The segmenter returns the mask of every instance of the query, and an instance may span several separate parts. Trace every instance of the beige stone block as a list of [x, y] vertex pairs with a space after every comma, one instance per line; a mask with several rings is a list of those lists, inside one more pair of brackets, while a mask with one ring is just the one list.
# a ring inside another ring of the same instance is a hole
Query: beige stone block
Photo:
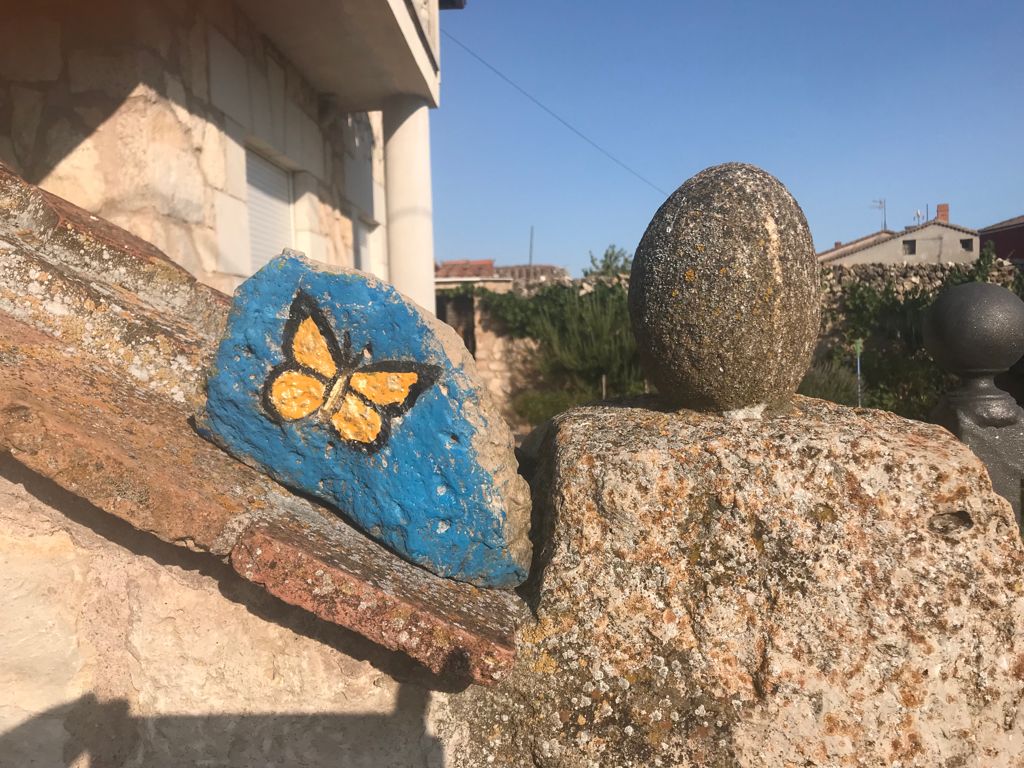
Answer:
[[218, 190], [214, 195], [215, 223], [218, 271], [231, 275], [246, 276], [252, 273], [249, 234], [248, 209], [244, 201]]
[[221, 129], [211, 121], [206, 121], [203, 128], [202, 141], [199, 153], [200, 168], [207, 185], [219, 190], [224, 190], [226, 186], [226, 139]]
[[131, 99], [119, 108], [92, 136], [101, 146], [109, 185], [105, 198], [126, 210], [151, 209], [157, 213], [191, 223], [201, 223], [204, 218], [204, 181], [189, 129], [178, 120], [167, 100]]
[[251, 125], [247, 66], [244, 56], [218, 31], [211, 29], [208, 36], [208, 50], [210, 89], [210, 99], [213, 104], [248, 130]]
[[[0, 657], [0, 692], [19, 691], [16, 699], [0, 693], [0, 704], [27, 711], [44, 710], [77, 696], [81, 690], [78, 680], [82, 665], [76, 633], [74, 605], [82, 587], [80, 568], [87, 564], [77, 562], [74, 545], [67, 533], [50, 525], [29, 523], [0, 533], [0, 589], [5, 598], [0, 603]], [[61, 590], [52, 589], [46, 576], [54, 572], [67, 573]]]
[[230, 275], [214, 271], [212, 272], [202, 272], [196, 274], [197, 280], [216, 289], [226, 294], [231, 295], [235, 290], [244, 280], [244, 278], [236, 275]]
[[305, 114], [301, 112], [302, 148], [302, 154], [300, 162], [303, 169], [313, 173], [318, 179], [325, 180], [327, 177], [325, 163], [325, 143], [322, 132], [316, 122]]
[[167, 256], [190, 272], [194, 273], [202, 269], [203, 264], [192, 237], [192, 226], [164, 218], [162, 222], [162, 236], [159, 243], [155, 243]]
[[174, 76], [169, 73], [165, 73], [165, 93], [175, 115], [183, 124], [189, 124], [191, 116], [188, 107], [187, 98], [184, 86], [180, 79]]
[[223, 140], [225, 163], [225, 190], [236, 198], [243, 199], [247, 198], [245, 133], [245, 129], [238, 123], [228, 118], [225, 122], [225, 131], [223, 135]]
[[268, 76], [250, 61], [248, 68], [248, 76], [250, 111], [252, 119], [251, 128], [251, 133], [261, 141], [273, 147], [272, 134], [272, 124], [269, 81]]
[[197, 20], [189, 30], [186, 42], [183, 48], [187, 55], [187, 62], [183, 68], [186, 72], [190, 89], [195, 96], [204, 101], [209, 101], [209, 83], [207, 45], [208, 36], [205, 25], [202, 20]]
[[26, 166], [30, 164], [30, 160], [36, 140], [45, 99], [44, 94], [36, 89], [12, 85], [11, 90], [12, 118], [12, 137], [15, 151], [20, 161]]
[[372, 159], [369, 155], [361, 154], [355, 156], [346, 154], [344, 161], [344, 192], [346, 200], [362, 214], [368, 218], [373, 219], [375, 210], [374, 185]]
[[291, 162], [301, 166], [303, 155], [303, 125], [302, 121], [305, 116], [294, 102], [289, 99], [285, 104], [285, 145], [284, 154]]
[[285, 94], [286, 90], [285, 73], [283, 67], [271, 57], [268, 56], [267, 65], [268, 89], [271, 125], [271, 131], [269, 141], [270, 145], [280, 152], [285, 152]]
[[32, 5], [22, 6], [19, 13], [13, 13], [8, 9], [0, 26], [0, 80], [37, 82], [56, 80], [60, 75], [62, 67], [61, 44], [61, 30], [58, 23], [47, 18], [30, 16]]
[[319, 183], [310, 173], [302, 171], [292, 174], [293, 212], [293, 224], [296, 230], [321, 231], [320, 211], [321, 205], [318, 194]]
[[295, 232], [295, 247], [311, 259], [324, 263], [330, 263], [329, 250], [327, 244], [327, 239], [324, 235], [306, 230], [300, 230]]
[[367, 116], [371, 131], [371, 162], [373, 178], [376, 183], [383, 186], [385, 178], [384, 163], [384, 152], [383, 113], [380, 111], [368, 112]]
[[106, 179], [103, 172], [104, 168], [98, 148], [96, 134], [87, 138], [75, 131], [67, 120], [60, 118], [46, 131], [45, 150], [41, 165], [52, 169], [39, 183], [40, 187], [81, 207], [94, 212], [99, 210], [107, 198]]
[[[211, 273], [218, 270], [218, 243], [215, 228], [202, 226], [204, 227], [194, 227], [192, 231], [192, 240], [197, 253], [200, 269], [196, 272], [202, 271]], [[213, 214], [211, 211], [211, 219]]]
[[[103, 49], [79, 49], [71, 51], [68, 57], [68, 67], [69, 87], [72, 93], [100, 92], [116, 99], [126, 99], [144, 80], [141, 75], [143, 65], [140, 59], [145, 59], [147, 54], [135, 51], [113, 52]], [[149, 68], [154, 69], [153, 62], [149, 62]]]

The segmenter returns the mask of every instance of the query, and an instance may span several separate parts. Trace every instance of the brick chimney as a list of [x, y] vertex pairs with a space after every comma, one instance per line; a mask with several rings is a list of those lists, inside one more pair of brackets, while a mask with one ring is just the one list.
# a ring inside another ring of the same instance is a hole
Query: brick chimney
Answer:
[[949, 203], [940, 203], [936, 205], [936, 213], [935, 220], [940, 222], [949, 223]]

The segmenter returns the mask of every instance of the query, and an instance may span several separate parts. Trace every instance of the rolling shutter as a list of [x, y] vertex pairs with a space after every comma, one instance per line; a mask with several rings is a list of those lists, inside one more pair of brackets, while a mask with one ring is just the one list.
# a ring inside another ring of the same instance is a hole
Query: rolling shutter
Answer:
[[246, 150], [246, 171], [248, 190], [248, 204], [251, 265], [253, 273], [286, 248], [293, 246], [291, 192], [291, 178], [289, 173], [251, 150]]

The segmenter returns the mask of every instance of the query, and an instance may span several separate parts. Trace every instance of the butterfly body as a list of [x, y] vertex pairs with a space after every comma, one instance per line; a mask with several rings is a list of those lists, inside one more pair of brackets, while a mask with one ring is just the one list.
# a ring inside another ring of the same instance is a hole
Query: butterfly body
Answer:
[[370, 344], [354, 354], [349, 333], [345, 333], [341, 345], [320, 309], [312, 298], [300, 292], [292, 302], [284, 331], [283, 342], [284, 361], [270, 371], [263, 388], [262, 398], [264, 409], [270, 418], [279, 422], [297, 421], [315, 416], [327, 424], [333, 433], [347, 444], [368, 453], [374, 453], [385, 445], [390, 434], [392, 420], [407, 412], [423, 392], [433, 385], [439, 371], [438, 367], [410, 361], [385, 360], [374, 363], [360, 364], [373, 358]]

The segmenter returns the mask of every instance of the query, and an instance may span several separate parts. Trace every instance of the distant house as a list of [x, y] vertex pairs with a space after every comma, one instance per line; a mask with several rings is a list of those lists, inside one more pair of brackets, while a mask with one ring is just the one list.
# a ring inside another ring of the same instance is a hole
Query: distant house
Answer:
[[529, 283], [535, 283], [556, 282], [570, 279], [569, 271], [562, 267], [543, 264], [500, 266], [496, 268], [499, 276], [512, 278], [518, 282]]
[[512, 278], [499, 276], [493, 259], [477, 260], [453, 260], [443, 262], [435, 268], [436, 309], [437, 317], [455, 329], [471, 353], [477, 355], [477, 334], [479, 322], [479, 307], [472, 291], [460, 290], [467, 287], [480, 288], [497, 293], [506, 293], [514, 287]]
[[494, 279], [499, 276], [493, 259], [485, 259], [483, 260], [453, 260], [443, 262], [435, 268], [435, 279], [440, 285], [446, 282], [471, 282]]
[[989, 226], [979, 230], [979, 238], [983, 246], [990, 241], [994, 244], [996, 256], [1013, 262], [1019, 266], [1024, 265], [1024, 214]]
[[355, 266], [389, 280], [419, 304], [434, 308], [429, 109], [438, 105], [440, 82], [440, 9], [465, 5], [452, 0], [348, 0], [341, 2], [257, 0], [182, 3], [178, 0], [105, 0], [101, 3], [57, 1], [10, 5], [0, 23], [0, 160], [33, 183], [123, 227], [161, 249], [203, 281], [228, 291], [285, 247], [297, 248], [317, 260], [341, 266]]
[[978, 231], [949, 223], [949, 204], [938, 204], [936, 218], [922, 224], [899, 231], [882, 230], [847, 243], [836, 242], [833, 248], [816, 254], [820, 264], [834, 265], [917, 263], [971, 262], [977, 258], [979, 251]]

